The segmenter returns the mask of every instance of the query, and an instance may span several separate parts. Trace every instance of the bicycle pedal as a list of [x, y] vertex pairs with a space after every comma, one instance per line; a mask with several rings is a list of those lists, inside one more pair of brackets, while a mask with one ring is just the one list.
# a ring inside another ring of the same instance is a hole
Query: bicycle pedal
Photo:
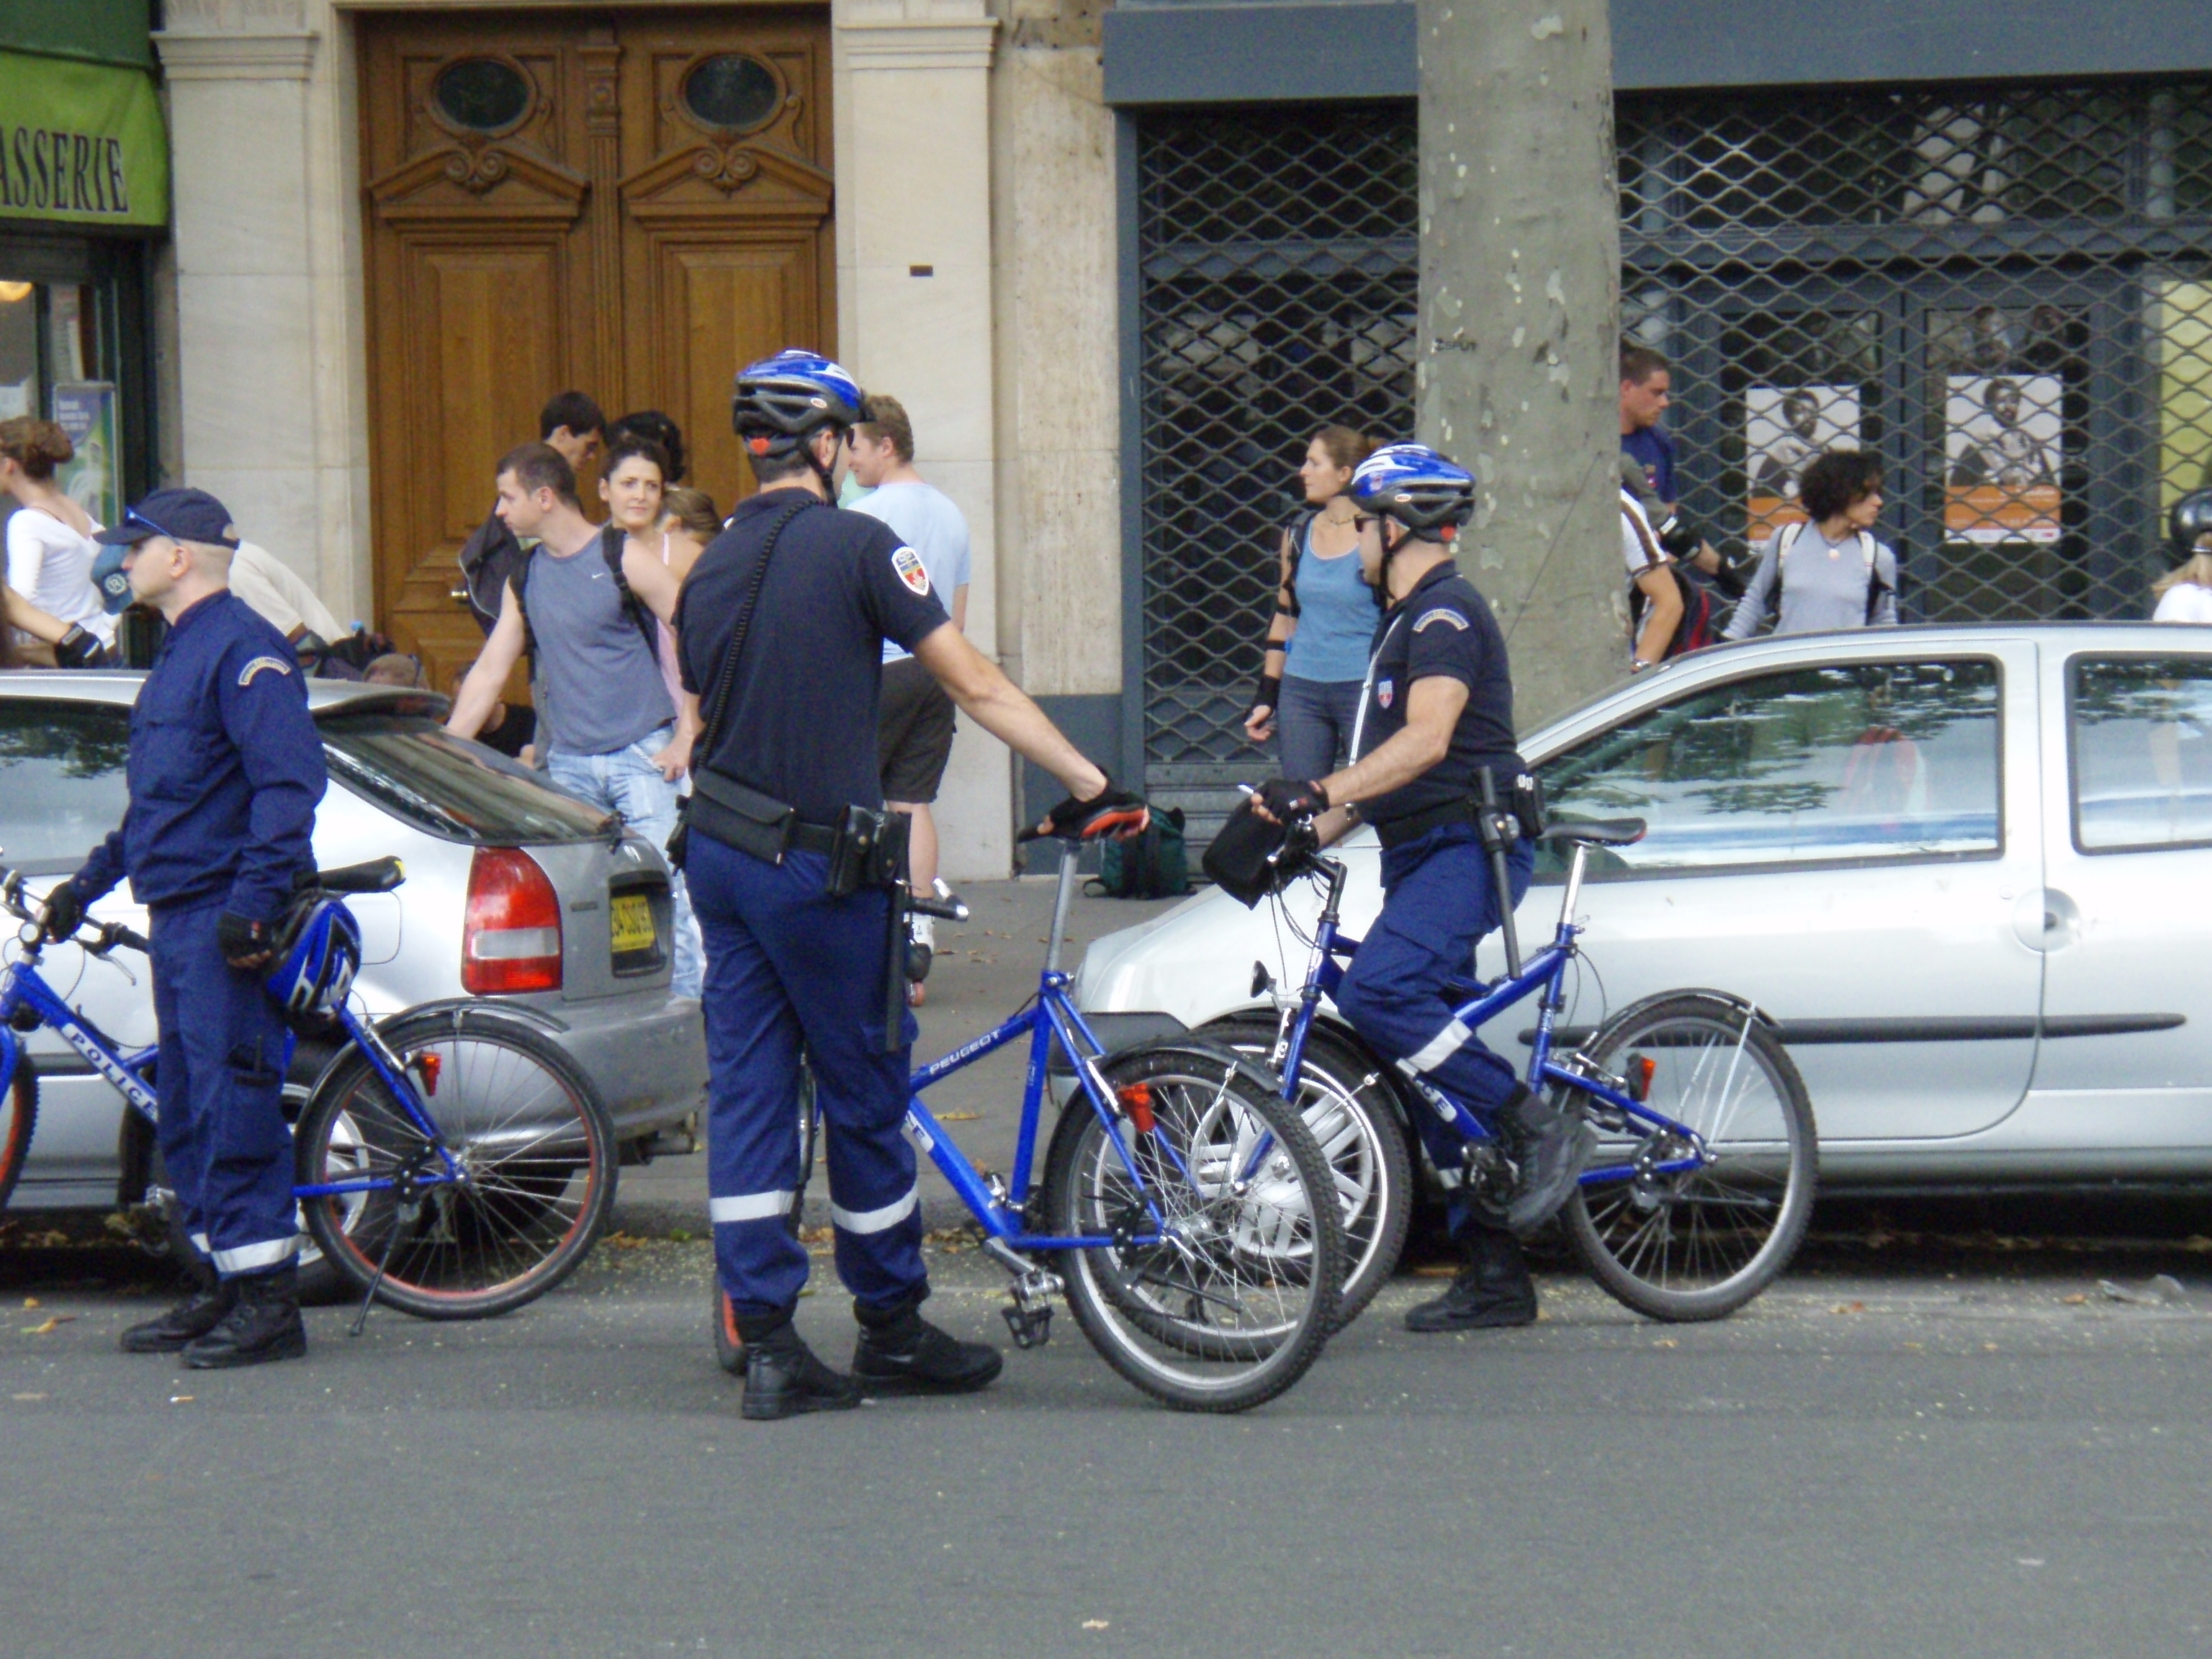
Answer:
[[1011, 1306], [1000, 1310], [1016, 1347], [1024, 1351], [1042, 1347], [1049, 1340], [1052, 1307], [1048, 1304], [1030, 1309]]

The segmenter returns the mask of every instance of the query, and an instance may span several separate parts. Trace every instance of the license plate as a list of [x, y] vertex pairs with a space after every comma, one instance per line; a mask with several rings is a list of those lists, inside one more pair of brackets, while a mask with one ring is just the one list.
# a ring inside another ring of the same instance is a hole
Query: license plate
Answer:
[[657, 937], [649, 896], [642, 894], [619, 895], [611, 899], [611, 950], [618, 956], [655, 950]]

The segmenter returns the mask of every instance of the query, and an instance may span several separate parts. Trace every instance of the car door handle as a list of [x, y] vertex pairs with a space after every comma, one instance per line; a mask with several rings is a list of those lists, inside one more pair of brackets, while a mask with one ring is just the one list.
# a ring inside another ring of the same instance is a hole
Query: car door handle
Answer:
[[2029, 949], [2042, 952], [2063, 949], [2079, 940], [2082, 922], [2078, 907], [2069, 896], [2057, 889], [2032, 888], [2022, 893], [2013, 909], [2012, 922], [2016, 937]]

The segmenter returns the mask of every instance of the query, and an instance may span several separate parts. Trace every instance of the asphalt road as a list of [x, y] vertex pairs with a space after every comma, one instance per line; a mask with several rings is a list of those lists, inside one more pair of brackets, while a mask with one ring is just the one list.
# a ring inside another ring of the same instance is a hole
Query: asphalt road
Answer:
[[[2203, 1652], [2212, 1617], [2212, 1549], [2201, 1518], [2211, 1443], [2211, 1205], [1826, 1206], [1803, 1270], [1730, 1322], [1667, 1328], [1634, 1318], [1552, 1258], [1537, 1328], [1462, 1339], [1409, 1337], [1396, 1319], [1436, 1281], [1404, 1279], [1282, 1401], [1238, 1419], [1184, 1417], [1152, 1406], [1105, 1369], [1064, 1315], [1042, 1352], [1015, 1355], [989, 1394], [769, 1425], [744, 1424], [708, 1343], [708, 1255], [683, 1193], [700, 1180], [690, 1158], [626, 1172], [620, 1231], [562, 1292], [501, 1322], [436, 1327], [379, 1311], [356, 1341], [342, 1310], [313, 1310], [309, 1359], [242, 1374], [196, 1374], [115, 1352], [114, 1334], [168, 1294], [141, 1256], [84, 1244], [0, 1250], [0, 1654], [214, 1656], [1078, 1655], [2118, 1656]], [[940, 1240], [932, 1315], [962, 1334], [1003, 1340], [995, 1272]], [[853, 1332], [843, 1298], [824, 1280], [801, 1326], [839, 1364]], [[2142, 1288], [2162, 1273], [2185, 1287], [2179, 1298]], [[1009, 1121], [977, 1117], [977, 1136], [1010, 1137]], [[959, 1011], [956, 972], [933, 1009]]]

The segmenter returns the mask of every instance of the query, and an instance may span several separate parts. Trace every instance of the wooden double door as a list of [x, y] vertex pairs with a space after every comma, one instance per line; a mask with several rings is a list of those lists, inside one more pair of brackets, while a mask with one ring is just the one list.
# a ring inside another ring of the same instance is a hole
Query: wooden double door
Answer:
[[[724, 510], [751, 484], [728, 418], [732, 376], [744, 362], [789, 344], [830, 350], [835, 313], [829, 8], [362, 15], [360, 46], [374, 526], [379, 620], [403, 646], [422, 653], [439, 690], [477, 653], [481, 635], [456, 599], [458, 550], [491, 507], [496, 459], [532, 438], [546, 398], [570, 387], [590, 392], [611, 419], [630, 409], [659, 409], [680, 423], [690, 453], [690, 478]], [[579, 480], [587, 512], [599, 517], [595, 475]]]

